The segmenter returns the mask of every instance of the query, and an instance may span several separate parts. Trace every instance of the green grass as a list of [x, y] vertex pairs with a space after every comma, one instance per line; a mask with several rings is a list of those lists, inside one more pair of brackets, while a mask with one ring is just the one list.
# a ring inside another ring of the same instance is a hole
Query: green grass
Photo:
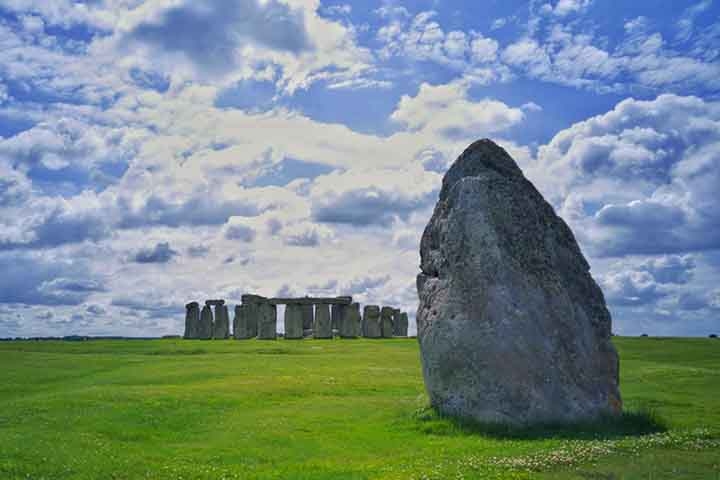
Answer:
[[679, 478], [720, 479], [720, 340], [694, 339], [615, 338], [621, 357], [621, 387], [627, 412], [621, 419], [567, 427], [555, 426], [518, 430], [460, 422], [438, 416], [426, 405], [416, 340], [250, 341], [184, 341], [180, 340], [0, 343], [0, 479], [375, 479], [509, 478], [514, 479], [640, 479]]

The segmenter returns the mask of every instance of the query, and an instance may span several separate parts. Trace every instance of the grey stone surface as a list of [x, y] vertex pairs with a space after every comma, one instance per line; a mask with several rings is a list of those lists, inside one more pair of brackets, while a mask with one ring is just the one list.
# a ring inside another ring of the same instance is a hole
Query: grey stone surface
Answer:
[[343, 338], [355, 338], [360, 336], [360, 326], [361, 320], [359, 307], [359, 303], [354, 303], [345, 307], [343, 311], [343, 314], [339, 322], [338, 335]]
[[381, 320], [380, 318], [381, 325], [381, 336], [384, 338], [392, 338], [393, 336], [394, 325], [393, 324], [393, 317], [395, 313], [395, 309], [391, 307], [383, 306], [381, 310]]
[[313, 327], [313, 337], [319, 339], [327, 339], [332, 338], [332, 328], [329, 307], [327, 304], [319, 304], [315, 306], [315, 319]]
[[380, 308], [376, 305], [367, 305], [364, 307], [362, 320], [363, 326], [363, 336], [367, 338], [382, 338], [382, 331], [380, 319]]
[[257, 334], [256, 329], [252, 329], [250, 325], [248, 311], [252, 308], [247, 305], [237, 305], [234, 310], [235, 314], [233, 322], [233, 337], [238, 340], [254, 338]]
[[622, 406], [618, 385], [618, 356], [611, 342], [611, 320], [602, 292], [590, 275], [589, 268], [570, 229], [526, 178], [507, 152], [487, 139], [472, 144], [455, 162], [444, 177], [439, 200], [421, 239], [421, 271], [417, 279], [419, 302], [417, 315], [418, 333], [425, 384], [432, 404], [444, 414], [488, 422], [519, 424], [587, 420], [602, 414], [619, 414]]
[[213, 331], [213, 316], [212, 311], [210, 306], [206, 305], [202, 309], [200, 316], [200, 320], [199, 324], [196, 338], [203, 339], [211, 339]]
[[198, 302], [191, 302], [186, 305], [186, 311], [185, 324], [184, 339], [194, 339], [198, 337], [198, 332], [200, 320], [200, 311]]
[[301, 304], [302, 317], [303, 321], [303, 329], [312, 331], [314, 323], [314, 306], [311, 304]]
[[205, 305], [210, 306], [221, 306], [225, 304], [225, 300], [221, 299], [210, 299], [205, 301]]
[[304, 336], [303, 322], [302, 309], [302, 305], [296, 304], [289, 304], [285, 307], [284, 320], [284, 327], [285, 331], [284, 336], [287, 339], [302, 339]]
[[213, 339], [227, 339], [229, 336], [229, 316], [228, 309], [227, 305], [222, 304], [220, 305], [216, 305], [215, 310], [215, 316], [213, 326]]
[[399, 326], [397, 335], [403, 337], [408, 337], [408, 329], [409, 323], [408, 316], [407, 312], [401, 312], [399, 319]]
[[345, 311], [349, 305], [338, 304], [334, 304], [336, 305], [331, 305], [331, 316], [332, 328], [334, 331], [340, 329], [340, 325]]
[[266, 302], [260, 302], [253, 305], [257, 320], [257, 338], [264, 340], [275, 340], [277, 337], [277, 310], [275, 305], [272, 305]]
[[393, 336], [400, 336], [401, 324], [401, 313], [400, 309], [395, 309], [393, 310], [392, 321], [392, 332]]

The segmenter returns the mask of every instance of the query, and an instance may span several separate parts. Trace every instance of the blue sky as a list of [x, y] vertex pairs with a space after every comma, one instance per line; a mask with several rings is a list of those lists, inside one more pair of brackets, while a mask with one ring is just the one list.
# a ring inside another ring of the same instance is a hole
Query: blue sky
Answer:
[[716, 0], [612, 2], [599, 0], [486, 1], [396, 1], [328, 2], [317, 0], [0, 0], [0, 336], [87, 334], [157, 335], [181, 332], [185, 302], [220, 297], [236, 304], [245, 291], [268, 295], [351, 294], [362, 303], [395, 305], [408, 311], [414, 324], [419, 237], [433, 209], [444, 170], [475, 139], [489, 136], [505, 147], [574, 231], [604, 292], [619, 334], [700, 335], [720, 332], [720, 97], [720, 3]]

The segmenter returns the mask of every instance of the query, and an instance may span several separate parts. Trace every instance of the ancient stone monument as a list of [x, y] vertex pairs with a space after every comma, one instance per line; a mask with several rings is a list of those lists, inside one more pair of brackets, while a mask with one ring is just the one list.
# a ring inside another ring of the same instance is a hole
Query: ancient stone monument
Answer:
[[197, 338], [200, 320], [200, 313], [199, 306], [198, 302], [192, 302], [186, 304], [186, 312], [185, 325], [184, 338], [188, 339], [192, 339]]
[[586, 420], [602, 414], [620, 414], [622, 404], [618, 387], [618, 356], [611, 342], [611, 320], [602, 292], [590, 275], [588, 266], [569, 228], [523, 174], [512, 158], [491, 140], [481, 140], [469, 146], [446, 173], [436, 208], [420, 242], [421, 272], [416, 280], [420, 303], [417, 312], [418, 333], [425, 384], [432, 404], [442, 413], [487, 422], [521, 424]]
[[314, 320], [314, 307], [312, 303], [304, 303], [306, 304], [301, 304], [301, 308], [303, 324], [304, 336], [311, 336], [313, 328]]
[[397, 330], [397, 336], [404, 337], [408, 337], [408, 327], [409, 323], [408, 316], [407, 312], [401, 312], [399, 319], [399, 326]]
[[359, 307], [359, 303], [353, 303], [344, 308], [342, 317], [341, 317], [338, 330], [338, 335], [342, 338], [355, 338], [361, 335], [360, 329], [361, 319]]
[[394, 329], [393, 322], [393, 318], [395, 314], [395, 309], [387, 306], [383, 306], [380, 313], [381, 336], [384, 338], [392, 338]]
[[287, 339], [301, 339], [304, 337], [302, 305], [290, 303], [286, 305], [284, 317], [284, 326], [285, 332], [284, 337]]
[[364, 308], [362, 323], [363, 321], [364, 331], [363, 336], [367, 338], [382, 338], [382, 331], [380, 317], [380, 308], [376, 305], [367, 305]]
[[[235, 307], [234, 313], [232, 337], [236, 339], [277, 339], [277, 305], [286, 305], [284, 320], [286, 339], [301, 339], [312, 334], [315, 338], [330, 339], [337, 335], [344, 338], [353, 338], [363, 335], [365, 321], [360, 314], [360, 305], [352, 302], [351, 296], [326, 297], [269, 298], [252, 294], [243, 294], [242, 304]], [[185, 330], [184, 337], [188, 339], [224, 339], [230, 336], [228, 307], [222, 299], [207, 300], [201, 313], [197, 301], [186, 304]], [[399, 324], [397, 318], [401, 318], [399, 309], [383, 306], [385, 314], [381, 322], [379, 306], [369, 306], [366, 310], [366, 317], [371, 326], [368, 330], [370, 338], [394, 336]]]
[[249, 320], [249, 316], [247, 313], [249, 309], [248, 305], [237, 305], [235, 308], [235, 314], [233, 322], [233, 338], [238, 340], [254, 338], [257, 335], [256, 328], [251, 328]]
[[315, 320], [313, 328], [313, 338], [320, 339], [331, 339], [333, 336], [329, 305], [325, 304], [317, 304], [315, 307]]
[[225, 339], [229, 338], [229, 317], [227, 305], [224, 305], [224, 300], [222, 304], [216, 304], [215, 309], [215, 316], [213, 326], [213, 339]]
[[197, 336], [194, 338], [203, 339], [211, 339], [213, 331], [213, 316], [212, 311], [210, 306], [206, 304], [202, 309], [200, 317], [200, 321], [198, 325]]

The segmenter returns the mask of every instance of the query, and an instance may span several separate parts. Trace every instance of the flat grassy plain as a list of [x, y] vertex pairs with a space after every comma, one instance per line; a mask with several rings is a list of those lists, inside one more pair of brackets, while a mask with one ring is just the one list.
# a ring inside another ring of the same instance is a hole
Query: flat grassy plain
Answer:
[[621, 355], [621, 388], [628, 414], [619, 422], [561, 428], [545, 428], [515, 432], [474, 425], [463, 425], [437, 416], [427, 407], [416, 340], [191, 341], [157, 340], [66, 342], [9, 342], [0, 344], [0, 479], [470, 479], [474, 478], [545, 479], [720, 479], [720, 339], [614, 338]]

